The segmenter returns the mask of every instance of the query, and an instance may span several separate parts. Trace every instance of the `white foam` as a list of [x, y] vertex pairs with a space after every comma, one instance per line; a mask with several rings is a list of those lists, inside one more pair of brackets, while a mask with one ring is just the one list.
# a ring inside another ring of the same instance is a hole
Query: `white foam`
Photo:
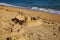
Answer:
[[38, 7], [33, 7], [30, 9], [34, 10], [38, 10]]
[[48, 12], [48, 10], [44, 8], [39, 8], [38, 10], [46, 12]]
[[0, 5], [11, 6], [15, 6], [13, 5], [12, 5], [4, 3], [0, 3]]
[[[53, 13], [60, 14], [60, 11], [51, 9], [41, 8], [35, 7], [30, 8], [33, 10], [36, 10], [37, 8], [37, 10], [45, 12]], [[35, 8], [35, 9], [34, 9], [34, 8]]]
[[[51, 9], [41, 8], [36, 7], [32, 7], [29, 9], [36, 10], [37, 10], [45, 12], [53, 13], [60, 14], [60, 11]], [[13, 5], [4, 3], [0, 3], [0, 5], [9, 6], [14, 7], [23, 8], [27, 8], [29, 7], [25, 7]]]
[[20, 8], [22, 6], [18, 6], [9, 4], [4, 3], [0, 3], [0, 5], [9, 6], [13, 7], [17, 7]]

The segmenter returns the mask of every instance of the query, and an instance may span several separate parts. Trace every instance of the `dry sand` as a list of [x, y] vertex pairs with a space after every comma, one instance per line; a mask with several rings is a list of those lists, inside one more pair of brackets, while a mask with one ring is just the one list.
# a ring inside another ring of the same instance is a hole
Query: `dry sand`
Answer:
[[28, 9], [16, 8], [4, 6], [0, 6], [0, 12], [1, 14], [2, 10], [8, 12], [6, 11], [14, 12], [18, 12], [16, 13], [23, 12], [25, 14], [36, 16], [36, 15], [41, 17], [43, 19], [51, 20], [60, 22], [60, 15], [56, 14], [53, 14], [45, 12], [33, 11]]
[[17, 8], [5, 6], [0, 6], [0, 40], [60, 40], [60, 15], [56, 14], [52, 14], [45, 12], [35, 11], [27, 9]]

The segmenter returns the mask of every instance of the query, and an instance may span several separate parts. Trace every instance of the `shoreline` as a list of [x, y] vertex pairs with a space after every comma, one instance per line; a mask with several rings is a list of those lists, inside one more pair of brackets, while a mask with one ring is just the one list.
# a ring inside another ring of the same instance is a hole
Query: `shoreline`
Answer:
[[20, 8], [29, 10], [42, 12], [46, 12], [52, 14], [59, 14], [60, 16], [60, 11], [58, 10], [51, 9], [49, 8], [45, 8], [33, 7], [34, 6], [30, 7], [26, 7], [13, 5], [4, 3], [0, 3], [0, 6], [6, 6], [16, 8]]
[[[44, 18], [48, 20], [53, 20], [53, 21], [57, 21], [60, 22], [60, 15], [59, 14], [52, 14], [47, 12], [40, 12], [40, 11], [36, 11], [35, 10], [34, 11], [29, 9], [23, 9], [23, 8], [15, 8], [15, 7], [10, 7], [10, 6], [0, 6], [0, 9], [2, 9], [2, 11], [6, 11], [6, 12], [9, 11], [9, 12], [16, 12], [18, 13], [21, 12], [25, 14], [28, 14], [28, 15], [33, 15], [33, 16], [36, 16], [37, 15], [37, 16], [40, 16], [42, 19]], [[1, 10], [0, 10], [1, 11]], [[1, 13], [1, 12], [0, 13]]]

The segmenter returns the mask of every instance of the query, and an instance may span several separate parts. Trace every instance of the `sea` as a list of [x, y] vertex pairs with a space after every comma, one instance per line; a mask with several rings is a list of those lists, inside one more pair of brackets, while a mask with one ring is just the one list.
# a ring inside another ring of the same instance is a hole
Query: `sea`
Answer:
[[7, 6], [15, 7], [20, 8], [30, 9], [33, 10], [46, 12], [51, 13], [60, 14], [60, 0], [0, 0], [0, 5]]

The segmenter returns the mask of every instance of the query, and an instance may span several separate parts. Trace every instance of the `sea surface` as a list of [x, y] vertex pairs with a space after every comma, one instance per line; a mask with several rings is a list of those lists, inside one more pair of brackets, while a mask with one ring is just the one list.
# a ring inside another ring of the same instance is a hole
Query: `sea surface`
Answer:
[[0, 0], [0, 5], [10, 6], [14, 7], [23, 8], [28, 8], [29, 9], [42, 11], [51, 13], [55, 13], [60, 14], [60, 0]]

